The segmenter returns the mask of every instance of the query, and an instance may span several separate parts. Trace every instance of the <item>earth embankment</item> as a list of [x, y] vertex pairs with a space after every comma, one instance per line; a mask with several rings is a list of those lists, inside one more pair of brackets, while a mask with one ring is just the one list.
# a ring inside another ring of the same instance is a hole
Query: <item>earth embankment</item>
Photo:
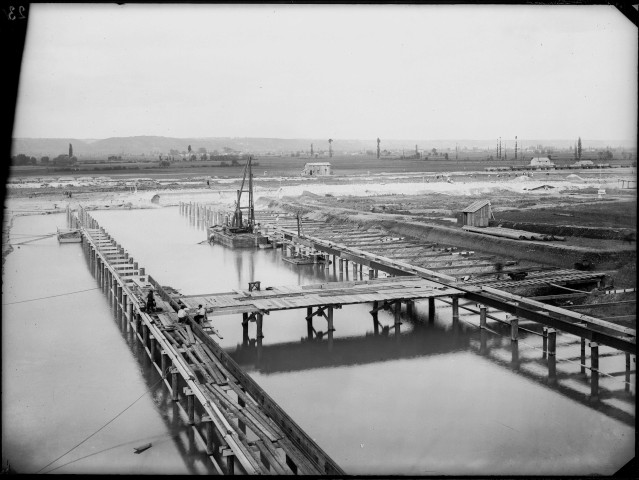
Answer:
[[627, 264], [636, 262], [636, 249], [624, 249], [626, 250], [593, 248], [546, 242], [514, 240], [475, 233], [456, 228], [413, 221], [409, 216], [355, 211], [333, 207], [328, 208], [302, 203], [294, 205], [290, 202], [276, 202], [277, 208], [288, 210], [304, 211], [305, 215], [325, 221], [330, 224], [341, 224], [348, 223], [362, 227], [380, 227], [394, 233], [424, 242], [431, 242], [460, 247], [466, 249], [512, 257], [519, 260], [526, 260], [545, 265], [566, 268], [575, 268], [576, 263], [591, 263], [596, 270], [605, 270], [621, 268]]

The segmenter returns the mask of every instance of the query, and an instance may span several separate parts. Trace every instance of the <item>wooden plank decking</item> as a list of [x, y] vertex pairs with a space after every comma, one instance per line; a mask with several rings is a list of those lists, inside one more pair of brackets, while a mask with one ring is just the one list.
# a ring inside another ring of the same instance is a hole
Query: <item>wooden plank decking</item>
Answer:
[[[202, 420], [213, 422], [222, 439], [222, 458], [230, 458], [226, 473], [233, 473], [234, 457], [248, 474], [342, 474], [345, 473], [282, 411], [266, 393], [235, 365], [232, 359], [194, 322], [178, 323], [171, 296], [147, 275], [137, 274], [124, 279], [120, 269], [111, 264], [111, 255], [103, 252], [113, 250], [97, 248], [107, 240], [105, 234], [99, 229], [82, 228], [82, 234], [94, 250], [87, 249], [91, 264], [101, 262], [113, 276], [113, 281], [103, 283], [103, 289], [129, 322], [131, 327], [160, 372], [167, 373], [158, 364], [158, 357], [167, 355], [171, 361], [173, 374], [180, 374], [187, 386], [185, 395], [194, 395], [203, 406], [206, 414], [201, 416]], [[153, 287], [156, 293], [157, 312], [146, 312], [144, 308], [147, 293]], [[174, 399], [182, 395], [174, 388], [178, 383], [165, 381]], [[129, 300], [116, 297], [116, 281], [123, 286], [118, 288]], [[245, 297], [247, 292], [229, 292], [228, 296]], [[206, 296], [193, 297], [197, 302], [209, 304]], [[126, 313], [128, 302], [137, 311], [136, 315]], [[248, 428], [259, 439], [253, 442], [246, 434]], [[289, 438], [290, 432], [294, 432], [296, 442]], [[276, 421], [270, 412], [277, 412]], [[223, 473], [215, 462], [218, 473]], [[187, 405], [193, 405], [193, 400], [189, 400]], [[236, 423], [239, 418], [244, 426]]]
[[208, 314], [213, 316], [240, 313], [262, 312], [334, 305], [345, 305], [378, 301], [413, 300], [438, 297], [464, 295], [462, 291], [421, 278], [409, 276], [347, 282], [336, 282], [299, 286], [275, 287], [271, 289], [251, 292], [245, 291], [206, 295], [180, 296], [180, 300], [189, 308], [196, 308], [200, 304], [204, 305]]

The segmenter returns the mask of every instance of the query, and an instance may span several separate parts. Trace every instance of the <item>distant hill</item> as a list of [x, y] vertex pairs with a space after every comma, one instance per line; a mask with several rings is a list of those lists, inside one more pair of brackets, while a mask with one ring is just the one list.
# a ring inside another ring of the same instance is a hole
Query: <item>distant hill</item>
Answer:
[[[114, 137], [103, 139], [47, 138], [13, 138], [13, 156], [22, 153], [29, 156], [55, 156], [68, 152], [69, 143], [73, 144], [73, 151], [76, 156], [149, 155], [169, 154], [170, 150], [186, 151], [190, 144], [194, 152], [203, 147], [209, 152], [216, 150], [222, 153], [225, 148], [244, 153], [264, 154], [269, 152], [287, 155], [295, 151], [308, 152], [312, 143], [314, 152], [328, 151], [328, 139], [291, 139], [269, 138], [216, 137], [208, 138], [177, 138], [158, 136], [136, 136], [132, 137]], [[401, 140], [381, 138], [381, 148], [391, 150], [405, 150], [407, 154], [414, 151], [416, 144], [419, 150], [430, 150], [434, 148], [439, 150], [450, 149], [454, 151], [456, 144], [461, 148], [495, 149], [496, 140], [473, 140], [469, 139], [451, 140]], [[368, 150], [375, 151], [377, 147], [376, 138], [370, 139], [334, 139], [332, 147], [335, 154], [357, 152]], [[552, 140], [518, 139], [518, 147], [540, 145], [564, 148], [574, 145], [575, 140]], [[631, 142], [583, 140], [584, 148], [600, 148], [622, 146], [629, 148], [635, 147]], [[506, 141], [509, 150], [514, 149], [514, 139], [501, 140]]]

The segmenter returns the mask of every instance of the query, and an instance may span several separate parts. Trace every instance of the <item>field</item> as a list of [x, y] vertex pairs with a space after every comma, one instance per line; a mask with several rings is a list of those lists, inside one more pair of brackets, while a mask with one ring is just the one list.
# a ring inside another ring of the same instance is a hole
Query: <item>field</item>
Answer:
[[[432, 173], [484, 171], [489, 167], [525, 166], [529, 161], [516, 160], [487, 161], [488, 152], [461, 152], [457, 161], [452, 153], [450, 161], [442, 157], [419, 159], [383, 158], [378, 159], [374, 156], [360, 155], [336, 155], [330, 158], [254, 156], [255, 171], [255, 176], [298, 176], [307, 162], [331, 162], [335, 175], [359, 175], [389, 173]], [[116, 175], [125, 177], [146, 176], [177, 176], [181, 178], [192, 176], [231, 177], [241, 175], [244, 167], [242, 162], [235, 166], [229, 161], [225, 167], [218, 161], [189, 161], [175, 162], [167, 167], [160, 167], [158, 160], [140, 159], [125, 162], [94, 163], [79, 161], [75, 167], [11, 166], [10, 176], [49, 176], [53, 175], [66, 176], [72, 175], [101, 177]], [[631, 165], [631, 161], [617, 159], [609, 162], [612, 166]], [[573, 159], [557, 160], [559, 166], [574, 163]], [[533, 155], [526, 155], [528, 160]], [[593, 157], [594, 163], [599, 162]]]
[[[461, 210], [478, 199], [489, 199], [491, 203], [495, 225], [521, 229], [566, 236], [561, 248], [603, 253], [598, 268], [617, 272], [618, 280], [627, 285], [634, 285], [635, 245], [624, 240], [628, 234], [636, 232], [636, 188], [622, 188], [621, 180], [636, 180], [635, 168], [620, 168], [523, 172], [486, 172], [486, 162], [468, 161], [463, 162], [398, 159], [392, 160], [370, 157], [336, 156], [332, 160], [334, 175], [322, 177], [302, 177], [301, 172], [308, 159], [284, 157], [258, 158], [253, 169], [256, 203], [262, 209], [271, 202], [304, 211], [323, 212], [351, 221], [356, 218], [383, 219], [432, 225], [445, 230], [447, 241], [454, 245], [456, 236], [463, 233], [458, 222]], [[13, 214], [20, 212], [45, 213], [60, 211], [67, 203], [73, 207], [80, 203], [98, 208], [153, 208], [149, 200], [158, 193], [166, 206], [176, 199], [200, 201], [224, 199], [228, 209], [232, 207], [244, 166], [213, 167], [188, 161], [187, 164], [156, 169], [42, 174], [36, 170], [14, 169], [7, 185], [6, 212]], [[562, 264], [561, 254], [554, 253], [557, 265]], [[514, 245], [512, 254], [526, 247]], [[600, 188], [606, 192], [602, 199], [597, 195]], [[60, 177], [74, 181], [55, 182]]]

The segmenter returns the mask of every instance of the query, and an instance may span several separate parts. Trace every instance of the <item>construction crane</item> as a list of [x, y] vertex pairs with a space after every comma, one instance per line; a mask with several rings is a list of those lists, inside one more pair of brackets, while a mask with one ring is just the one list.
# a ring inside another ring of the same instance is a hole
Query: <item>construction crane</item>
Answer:
[[[252, 232], [255, 225], [253, 191], [252, 156], [249, 156], [246, 164], [244, 168], [243, 176], [241, 186], [239, 190], [237, 190], [237, 198], [235, 208], [235, 210], [229, 231], [236, 233]], [[242, 195], [245, 191], [248, 195], [248, 205], [243, 207], [241, 204]], [[243, 222], [243, 215], [242, 210], [248, 210], [247, 215], [247, 221]], [[246, 182], [247, 178], [248, 173], [248, 182]]]

